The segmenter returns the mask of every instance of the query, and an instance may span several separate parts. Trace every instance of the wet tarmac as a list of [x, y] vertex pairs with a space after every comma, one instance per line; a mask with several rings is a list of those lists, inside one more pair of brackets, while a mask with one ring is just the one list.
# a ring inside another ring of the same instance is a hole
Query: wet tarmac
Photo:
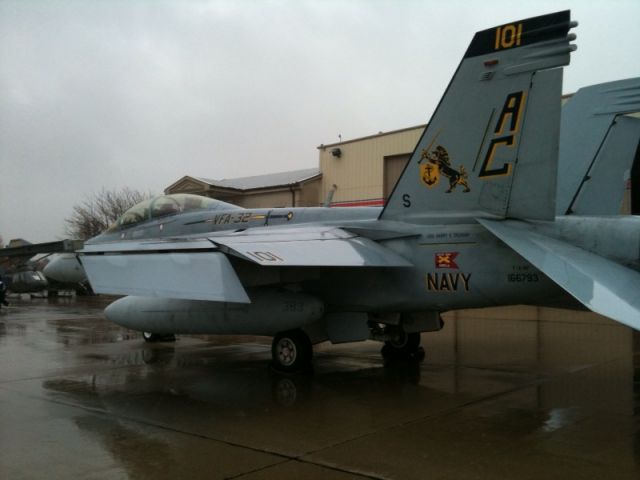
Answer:
[[317, 348], [313, 375], [283, 376], [269, 370], [270, 339], [180, 336], [176, 343], [144, 344], [140, 335], [108, 323], [102, 316], [105, 299], [41, 299], [15, 301], [0, 313], [0, 479], [61, 478], [110, 479], [114, 478], [361, 479], [535, 479], [640, 479], [640, 334], [595, 315], [534, 308], [505, 309], [447, 314], [444, 331], [422, 336], [427, 355], [423, 363], [385, 365], [379, 354], [380, 345], [372, 342]]

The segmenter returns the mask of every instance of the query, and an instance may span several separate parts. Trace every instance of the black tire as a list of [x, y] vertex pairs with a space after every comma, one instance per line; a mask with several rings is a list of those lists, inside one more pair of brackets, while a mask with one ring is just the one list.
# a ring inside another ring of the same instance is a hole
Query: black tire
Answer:
[[396, 334], [394, 339], [385, 342], [381, 352], [385, 359], [411, 359], [422, 360], [425, 355], [424, 350], [420, 345], [421, 337], [419, 332], [408, 333], [403, 331], [398, 331]]
[[398, 334], [394, 339], [384, 343], [390, 345], [393, 349], [404, 352], [408, 352], [415, 351], [420, 345], [421, 338], [420, 333], [416, 332], [408, 333], [402, 330]]
[[144, 341], [150, 343], [154, 343], [160, 341], [160, 335], [149, 332], [142, 332], [142, 334]]
[[272, 344], [272, 362], [273, 366], [276, 370], [288, 373], [292, 373], [304, 371], [310, 368], [312, 360], [312, 345], [308, 336], [301, 330], [298, 329], [279, 333], [274, 337]]
[[142, 332], [142, 334], [144, 341], [149, 343], [162, 342], [171, 342], [176, 341], [175, 335], [171, 334], [159, 334], [148, 332]]

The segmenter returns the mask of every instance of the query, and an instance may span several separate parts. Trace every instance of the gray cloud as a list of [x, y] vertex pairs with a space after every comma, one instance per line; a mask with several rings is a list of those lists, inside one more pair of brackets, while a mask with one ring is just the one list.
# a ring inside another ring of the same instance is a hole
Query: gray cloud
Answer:
[[[0, 0], [0, 233], [6, 239], [21, 236], [37, 242], [63, 236], [63, 220], [82, 196], [103, 188], [127, 187], [158, 192], [185, 174], [224, 178], [316, 166], [318, 144], [336, 142], [340, 133], [345, 139], [427, 122], [474, 32], [501, 23], [557, 10], [556, 1], [518, 2], [357, 1], [335, 2], [304, 1], [126, 2], [16, 2]], [[605, 9], [600, 2], [565, 1], [582, 25], [577, 29], [579, 49], [565, 75], [565, 92], [587, 85], [640, 74], [636, 49], [640, 39], [636, 23], [640, 10], [638, 1], [609, 2]]]

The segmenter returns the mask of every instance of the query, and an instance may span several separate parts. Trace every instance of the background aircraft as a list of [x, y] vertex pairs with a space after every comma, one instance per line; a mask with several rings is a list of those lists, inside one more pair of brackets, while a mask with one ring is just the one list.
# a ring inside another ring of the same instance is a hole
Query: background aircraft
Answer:
[[[70, 284], [51, 282], [46, 275], [48, 264], [43, 267], [44, 260], [32, 261], [33, 257], [40, 254], [50, 254], [54, 252], [73, 252], [82, 248], [82, 242], [68, 240], [34, 244], [22, 239], [14, 239], [4, 248], [0, 249], [0, 274], [8, 289], [12, 293], [38, 293], [51, 288], [68, 287]], [[71, 269], [66, 269], [67, 278], [71, 276]], [[75, 254], [71, 254], [75, 259]]]
[[34, 255], [23, 251], [22, 254], [14, 256], [3, 256], [4, 251], [8, 251], [13, 252], [25, 247], [29, 248], [31, 244], [25, 240], [21, 239], [13, 239], [9, 243], [6, 249], [0, 249], [0, 275], [10, 293], [39, 293], [46, 289], [48, 285], [46, 278], [33, 262], [29, 261]]

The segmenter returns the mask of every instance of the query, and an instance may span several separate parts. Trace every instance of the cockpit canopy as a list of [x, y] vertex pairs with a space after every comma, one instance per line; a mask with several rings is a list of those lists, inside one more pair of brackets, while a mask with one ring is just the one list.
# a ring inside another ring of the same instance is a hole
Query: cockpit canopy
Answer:
[[112, 232], [131, 227], [145, 221], [185, 212], [199, 210], [229, 210], [240, 209], [241, 207], [203, 196], [188, 194], [174, 194], [158, 196], [141, 202], [127, 210], [106, 232]]

